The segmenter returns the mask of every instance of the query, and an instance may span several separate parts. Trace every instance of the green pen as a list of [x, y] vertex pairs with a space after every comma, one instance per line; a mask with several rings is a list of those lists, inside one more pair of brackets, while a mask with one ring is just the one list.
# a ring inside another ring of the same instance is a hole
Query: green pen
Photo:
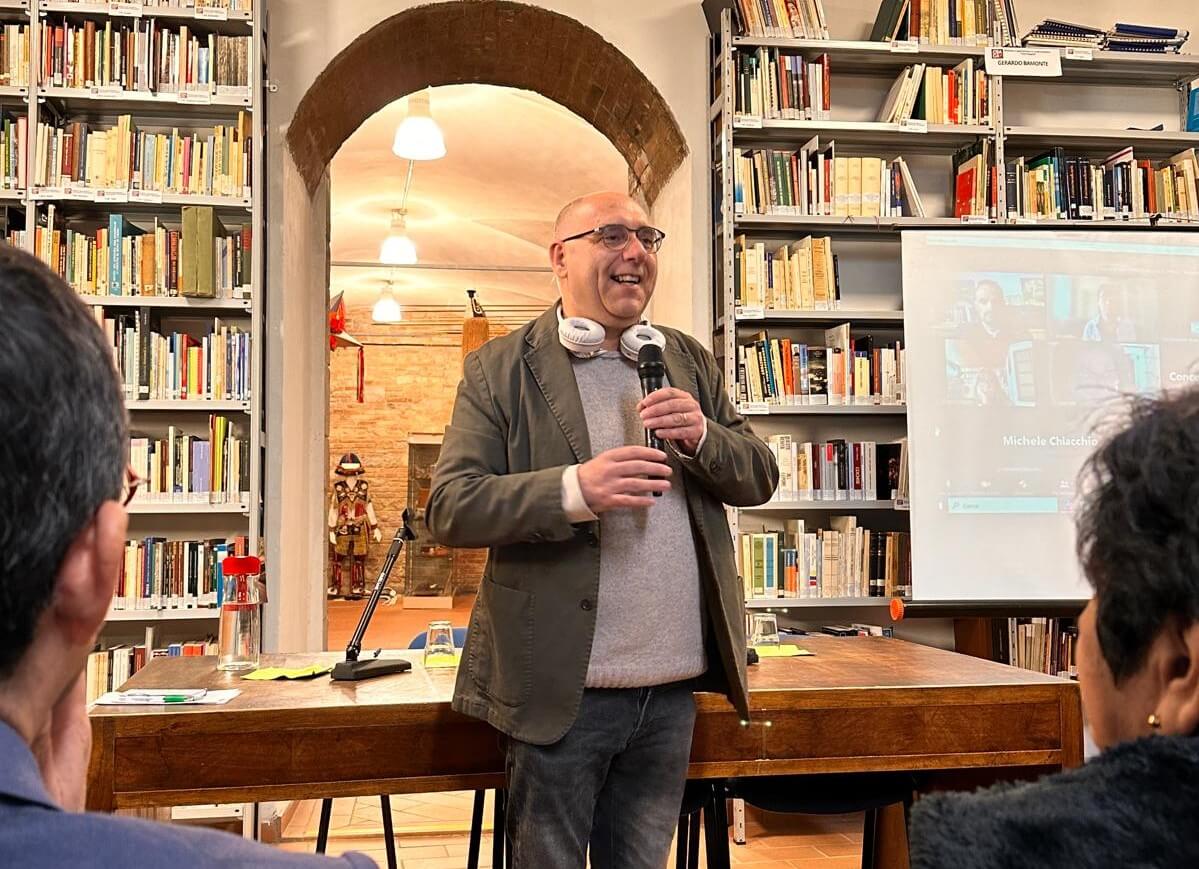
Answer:
[[190, 702], [192, 698], [180, 695], [168, 695], [160, 698], [161, 702], [166, 703], [183, 703]]

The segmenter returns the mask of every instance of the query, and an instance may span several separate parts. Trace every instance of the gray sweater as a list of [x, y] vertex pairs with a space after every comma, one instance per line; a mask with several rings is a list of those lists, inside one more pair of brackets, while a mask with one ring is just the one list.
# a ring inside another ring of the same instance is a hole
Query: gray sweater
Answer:
[[[706, 671], [699, 571], [679, 460], [671, 455], [672, 487], [651, 508], [611, 510], [600, 515], [600, 578], [595, 635], [585, 685], [590, 688], [620, 688], [652, 686], [692, 678]], [[614, 350], [589, 359], [572, 359], [573, 366], [587, 425], [593, 456], [615, 447], [644, 444], [644, 430], [635, 407], [642, 397], [635, 364]]]

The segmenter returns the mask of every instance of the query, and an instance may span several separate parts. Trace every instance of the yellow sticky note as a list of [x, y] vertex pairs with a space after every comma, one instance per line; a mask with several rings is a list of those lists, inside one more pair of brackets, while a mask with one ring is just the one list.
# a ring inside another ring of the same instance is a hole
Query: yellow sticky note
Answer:
[[322, 675], [328, 673], [332, 670], [332, 666], [317, 665], [307, 667], [297, 668], [286, 668], [276, 667], [262, 668], [246, 675], [241, 678], [253, 680], [302, 679]]
[[754, 646], [755, 650], [760, 658], [810, 656], [814, 654], [809, 651], [795, 645], [787, 644], [773, 645]]
[[453, 668], [457, 666], [461, 652], [456, 650], [454, 654], [437, 654], [426, 656], [424, 660], [424, 666], [426, 669], [447, 668]]

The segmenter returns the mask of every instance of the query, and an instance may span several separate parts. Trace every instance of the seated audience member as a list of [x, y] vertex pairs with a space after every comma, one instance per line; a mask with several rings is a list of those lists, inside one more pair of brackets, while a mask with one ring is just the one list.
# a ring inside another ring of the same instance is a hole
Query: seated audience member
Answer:
[[110, 604], [123, 551], [127, 521], [125, 503], [133, 484], [126, 465], [128, 438], [124, 400], [113, 364], [113, 353], [89, 311], [66, 284], [35, 259], [0, 242], [0, 307], [6, 319], [0, 343], [0, 610], [0, 866], [33, 869], [44, 867], [336, 867], [365, 869], [376, 864], [360, 854], [334, 859], [282, 852], [228, 834], [83, 812], [91, 733], [85, 706], [84, 667]]
[[1130, 423], [1101, 446], [1084, 467], [1082, 508], [1078, 518], [1078, 554], [1094, 595], [1079, 619], [1078, 672], [1084, 709], [1101, 755], [1080, 767], [1027, 784], [1005, 784], [971, 794], [936, 794], [920, 800], [912, 810], [912, 869], [995, 867], [1199, 867], [1199, 567], [1199, 390], [1192, 389], [1155, 398], [1134, 398]]

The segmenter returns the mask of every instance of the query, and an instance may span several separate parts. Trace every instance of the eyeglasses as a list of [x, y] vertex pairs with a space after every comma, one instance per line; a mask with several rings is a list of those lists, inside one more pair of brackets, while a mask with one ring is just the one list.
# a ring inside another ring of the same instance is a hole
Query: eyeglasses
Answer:
[[127, 465], [124, 479], [122, 485], [121, 502], [123, 507], [128, 507], [135, 495], [139, 486], [146, 481], [138, 475], [131, 466]]
[[562, 243], [594, 235], [606, 248], [616, 251], [625, 249], [631, 237], [634, 235], [648, 253], [656, 253], [660, 248], [665, 238], [665, 233], [658, 229], [650, 226], [643, 226], [633, 230], [621, 224], [607, 224], [561, 239]]

